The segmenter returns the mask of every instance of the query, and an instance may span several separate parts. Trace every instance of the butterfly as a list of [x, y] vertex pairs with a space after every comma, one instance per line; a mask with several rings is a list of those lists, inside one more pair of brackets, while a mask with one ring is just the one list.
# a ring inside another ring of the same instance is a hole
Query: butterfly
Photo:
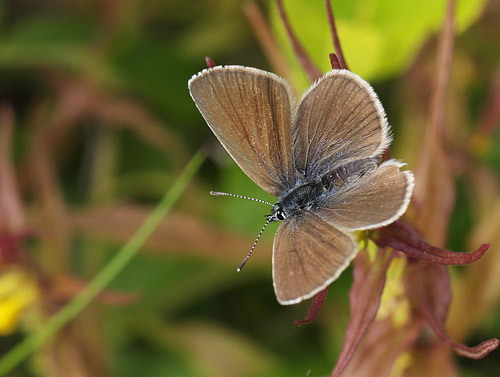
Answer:
[[216, 137], [247, 176], [265, 191], [277, 197], [266, 223], [281, 221], [274, 238], [272, 263], [274, 288], [278, 302], [284, 305], [294, 304], [311, 297], [325, 288], [339, 276], [358, 252], [354, 231], [382, 227], [398, 219], [407, 209], [412, 193], [414, 178], [412, 172], [399, 170], [404, 164], [395, 160], [381, 162], [381, 156], [392, 140], [384, 109], [372, 87], [357, 75], [347, 70], [332, 70], [314, 83], [298, 101], [289, 83], [279, 76], [259, 69], [240, 66], [217, 66], [202, 71], [189, 80], [188, 87], [194, 102]]

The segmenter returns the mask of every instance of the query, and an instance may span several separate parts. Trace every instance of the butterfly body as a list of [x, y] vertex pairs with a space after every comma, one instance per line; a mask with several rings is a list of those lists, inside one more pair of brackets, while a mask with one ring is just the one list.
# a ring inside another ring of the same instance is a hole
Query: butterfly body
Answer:
[[273, 209], [272, 216], [276, 213], [278, 213], [278, 219], [281, 220], [294, 216], [300, 216], [303, 211], [308, 210], [314, 210], [317, 208], [317, 204], [321, 194], [325, 192], [325, 188], [321, 182], [312, 182], [298, 186], [277, 202]]
[[358, 160], [348, 164], [339, 167], [307, 183], [300, 184], [281, 198], [273, 208], [272, 214], [267, 217], [272, 221], [282, 220], [294, 216], [300, 216], [305, 211], [314, 211], [323, 206], [325, 202], [330, 201], [342, 187], [372, 171], [376, 168], [379, 158], [367, 158], [369, 159]]
[[392, 159], [379, 164], [383, 151], [390, 145], [391, 138], [384, 110], [377, 96], [369, 84], [348, 70], [332, 70], [310, 87], [298, 102], [290, 85], [277, 75], [253, 68], [237, 66], [209, 68], [194, 76], [188, 83], [191, 96], [214, 134], [246, 175], [267, 192], [278, 198], [267, 221], [282, 221], [276, 233], [273, 246], [273, 283], [278, 301], [282, 304], [294, 304], [313, 296], [337, 278], [358, 252], [353, 231], [381, 227], [394, 221], [404, 213], [409, 203], [413, 187], [413, 174], [408, 171], [399, 171], [403, 164]]

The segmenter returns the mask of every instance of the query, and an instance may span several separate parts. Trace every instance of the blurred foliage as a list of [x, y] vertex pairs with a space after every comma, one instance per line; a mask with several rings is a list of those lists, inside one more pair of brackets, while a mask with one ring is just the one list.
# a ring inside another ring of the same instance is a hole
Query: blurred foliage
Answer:
[[[51, 342], [15, 371], [12, 376], [323, 376], [329, 374], [335, 362], [349, 318], [348, 294], [352, 279], [349, 269], [332, 287], [324, 309], [314, 323], [298, 328], [292, 322], [305, 316], [308, 304], [281, 308], [274, 296], [271, 278], [271, 245], [275, 227], [268, 229], [244, 271], [236, 275], [235, 269], [247, 252], [264, 221], [268, 209], [256, 203], [208, 196], [209, 189], [219, 190], [273, 200], [246, 177], [220, 147], [189, 97], [186, 80], [205, 67], [204, 57], [209, 54], [217, 64], [238, 64], [273, 70], [252, 31], [256, 26], [244, 11], [244, 2], [229, 0], [165, 1], [145, 0], [4, 0], [0, 5], [0, 102], [13, 110], [15, 129], [11, 152], [26, 222], [23, 231], [31, 237], [22, 247], [36, 268], [26, 268], [41, 287], [30, 308], [8, 318], [18, 324], [16, 330], [0, 339], [2, 354], [77, 293], [79, 285], [66, 283], [72, 279], [83, 284], [92, 278], [134, 232], [200, 145], [210, 150], [210, 157], [172, 215], [166, 219], [138, 257], [122, 273], [105, 295], [83, 312]], [[341, 40], [350, 69], [372, 82], [386, 109], [395, 134], [393, 155], [415, 166], [433, 84], [437, 32], [443, 16], [444, 1], [340, 0], [333, 2]], [[450, 148], [457, 152], [456, 162], [464, 173], [457, 179], [458, 193], [448, 237], [450, 247], [463, 251], [483, 241], [494, 244], [487, 262], [490, 269], [499, 269], [498, 249], [500, 148], [499, 117], [478, 136], [467, 155], [479, 162], [479, 168], [469, 172], [461, 154], [465, 131], [485, 124], [499, 64], [500, 8], [499, 1], [466, 0], [458, 2], [458, 33], [446, 116], [456, 131], [449, 138]], [[479, 263], [465, 280], [460, 280], [473, 266], [454, 271], [457, 305], [451, 326], [456, 337], [471, 343], [499, 334], [499, 285], [494, 278], [484, 283], [477, 277], [495, 274]], [[323, 72], [329, 69], [328, 53], [333, 52], [323, 1], [285, 0], [285, 6], [295, 31]], [[273, 1], [260, 1], [259, 8], [268, 13], [271, 28], [275, 32], [285, 65], [293, 68], [288, 78], [302, 89], [307, 85], [281, 28]], [[495, 376], [500, 368], [498, 351], [482, 361], [458, 360], [463, 376]], [[469, 299], [476, 292], [463, 281], [477, 288], [489, 283], [484, 305], [474, 313]], [[470, 325], [461, 326], [460, 318], [473, 318]]]
[[[350, 69], [369, 81], [390, 77], [406, 69], [415, 57], [420, 47], [428, 37], [439, 30], [444, 16], [445, 7], [442, 2], [433, 0], [415, 1], [382, 0], [380, 1], [364, 0], [357, 1], [339, 0], [333, 3], [338, 32], [341, 36], [341, 43]], [[312, 1], [288, 0], [285, 4], [290, 21], [297, 31], [300, 39], [318, 66], [324, 71], [330, 70], [328, 55], [332, 49], [331, 38], [327, 37], [330, 29], [325, 14], [324, 1]], [[478, 18], [485, 4], [485, 0], [466, 0], [457, 2], [456, 17], [456, 26], [459, 33], [464, 30]], [[285, 32], [275, 4], [271, 1], [272, 23], [282, 46], [288, 46]], [[293, 56], [292, 50], [288, 48], [287, 55]]]

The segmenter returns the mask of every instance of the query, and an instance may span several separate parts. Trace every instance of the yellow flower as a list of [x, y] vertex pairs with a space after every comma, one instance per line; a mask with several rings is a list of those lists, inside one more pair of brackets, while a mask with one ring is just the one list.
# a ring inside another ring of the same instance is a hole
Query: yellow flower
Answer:
[[0, 335], [6, 335], [15, 331], [23, 316], [27, 308], [29, 308], [38, 297], [38, 288], [36, 283], [32, 277], [18, 267], [10, 267], [0, 272]]
[[408, 299], [405, 294], [403, 279], [403, 275], [406, 267], [406, 260], [401, 258], [394, 258], [391, 263], [388, 270], [386, 284], [382, 295], [379, 309], [377, 315], [377, 319], [381, 319], [390, 317], [396, 327], [403, 327], [410, 319], [410, 305]]

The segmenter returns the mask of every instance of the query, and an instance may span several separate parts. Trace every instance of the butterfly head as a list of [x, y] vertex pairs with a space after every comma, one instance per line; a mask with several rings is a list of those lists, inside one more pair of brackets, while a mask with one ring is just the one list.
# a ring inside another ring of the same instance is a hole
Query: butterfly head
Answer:
[[280, 203], [276, 203], [278, 204], [275, 204], [272, 211], [270, 215], [267, 216], [268, 221], [271, 222], [281, 221], [286, 219], [287, 217], [283, 208]]

